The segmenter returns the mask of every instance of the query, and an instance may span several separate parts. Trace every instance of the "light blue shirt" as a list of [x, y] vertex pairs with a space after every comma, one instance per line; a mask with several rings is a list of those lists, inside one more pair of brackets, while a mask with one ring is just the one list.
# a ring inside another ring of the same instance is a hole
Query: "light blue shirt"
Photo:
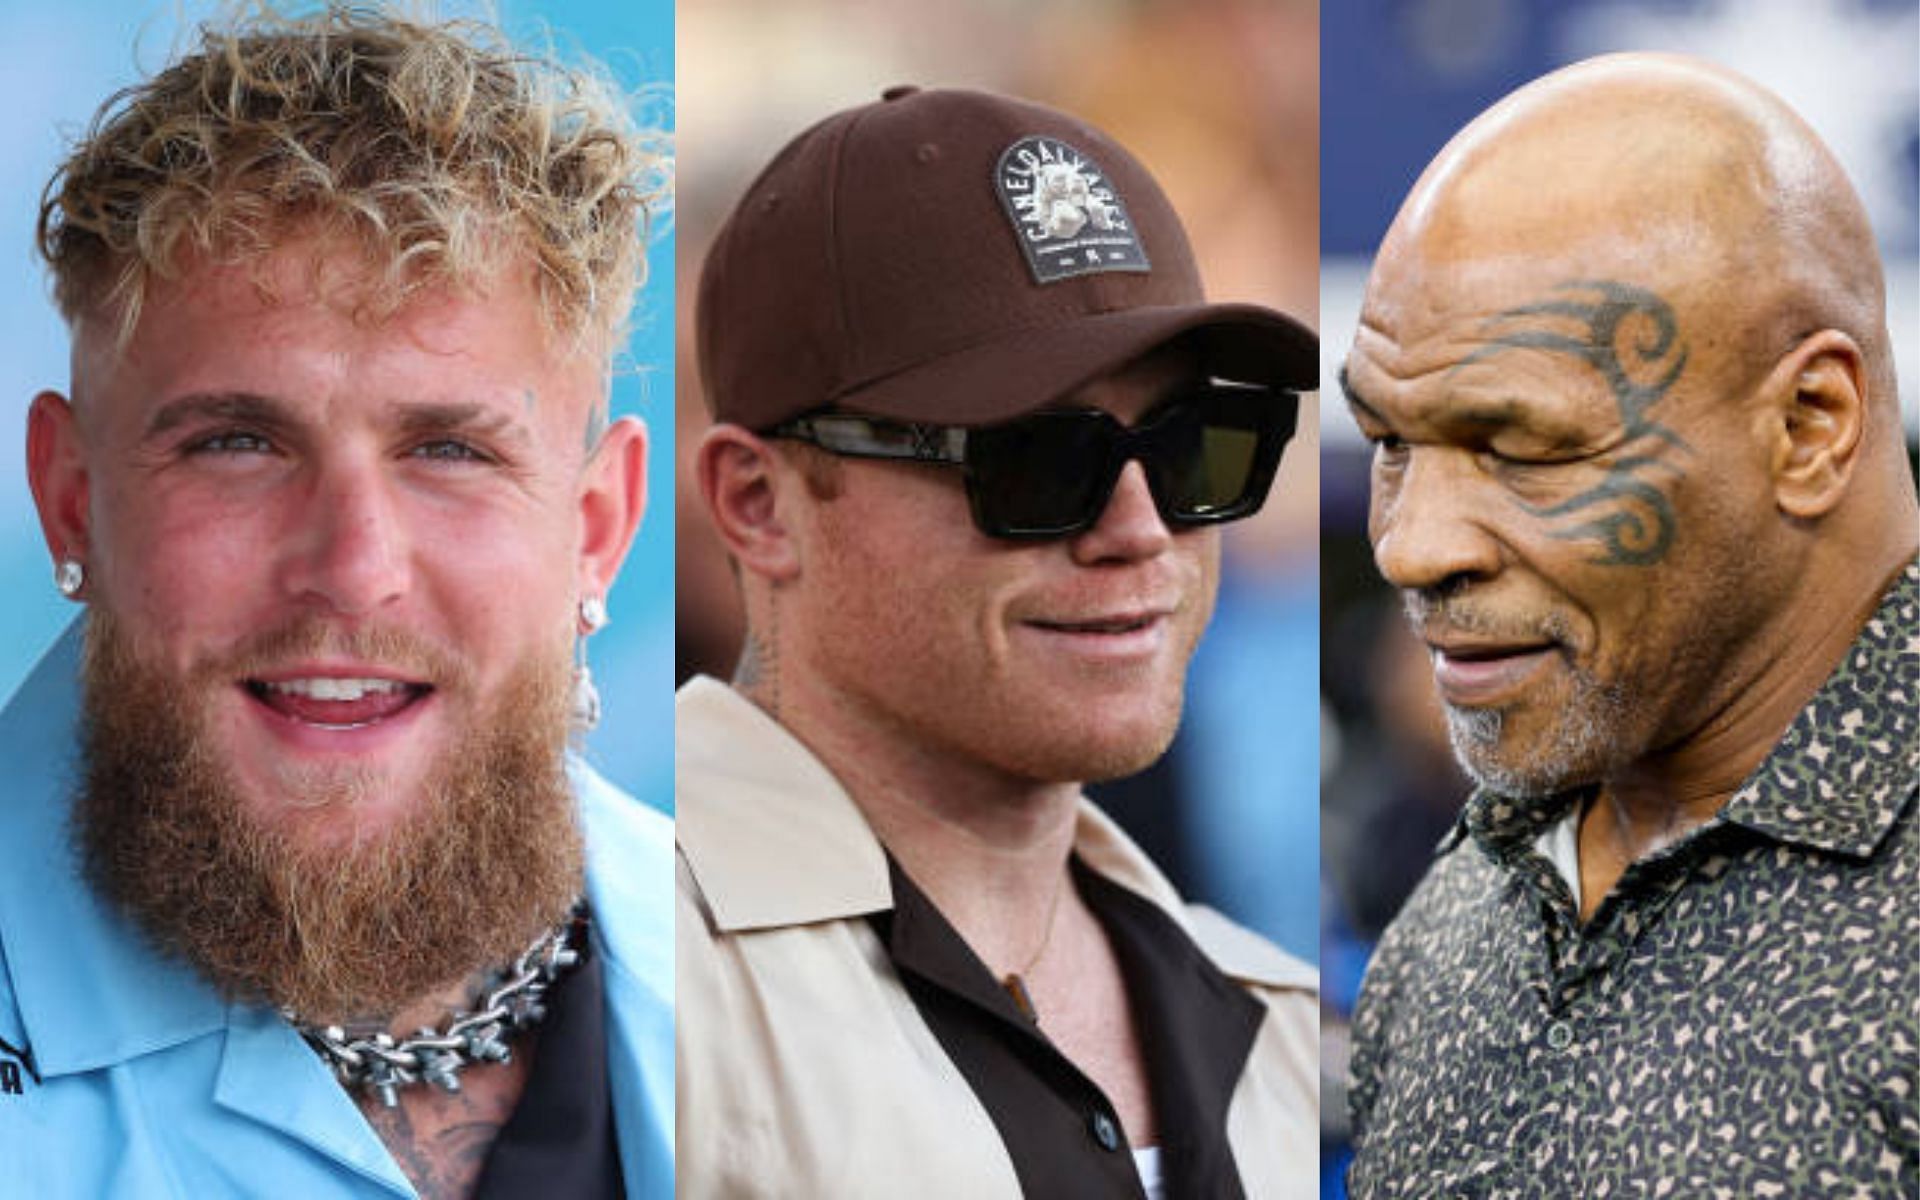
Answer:
[[[246, 1197], [412, 1197], [414, 1189], [348, 1095], [292, 1028], [268, 1007], [225, 1002], [189, 968], [156, 953], [124, 918], [101, 902], [80, 875], [67, 828], [77, 740], [79, 642], [77, 622], [46, 655], [0, 715], [0, 1037], [31, 1062], [0, 1047], [0, 1195], [49, 1200]], [[667, 1200], [673, 1193], [672, 837], [670, 823], [576, 762], [570, 768], [586, 829], [591, 930], [605, 979], [609, 1073], [621, 1161], [630, 1198]]]

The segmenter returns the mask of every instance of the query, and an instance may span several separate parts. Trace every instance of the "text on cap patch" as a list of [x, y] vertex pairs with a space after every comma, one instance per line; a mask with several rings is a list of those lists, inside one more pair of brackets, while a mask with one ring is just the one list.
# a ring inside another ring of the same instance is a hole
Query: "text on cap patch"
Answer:
[[1134, 230], [1124, 204], [1100, 169], [1089, 157], [1059, 139], [1036, 135], [1016, 141], [1001, 154], [995, 169], [995, 185], [1036, 281], [1044, 284], [1076, 276], [1107, 271], [1148, 272], [1151, 266]]

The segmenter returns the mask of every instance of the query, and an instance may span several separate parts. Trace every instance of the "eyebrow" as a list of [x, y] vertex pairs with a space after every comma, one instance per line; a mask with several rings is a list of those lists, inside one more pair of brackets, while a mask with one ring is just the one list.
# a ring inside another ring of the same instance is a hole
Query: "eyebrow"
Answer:
[[[1526, 420], [1531, 414], [1526, 401], [1516, 397], [1502, 397], [1488, 400], [1452, 399], [1439, 418], [1451, 424], [1481, 430], [1497, 430]], [[1348, 405], [1360, 415], [1380, 425], [1391, 428], [1392, 424], [1358, 394], [1352, 384], [1347, 366], [1343, 363], [1338, 374], [1339, 386]]]
[[1343, 362], [1337, 374], [1338, 385], [1343, 396], [1349, 407], [1377, 424], [1384, 425], [1389, 424], [1375, 409], [1360, 397], [1352, 385], [1348, 365]]
[[473, 402], [420, 402], [401, 405], [399, 426], [408, 436], [468, 432], [525, 444], [531, 438], [521, 421], [511, 412]]
[[[272, 432], [296, 428], [301, 421], [287, 403], [277, 398], [253, 393], [237, 392], [229, 393], [193, 393], [161, 404], [146, 424], [145, 437], [151, 439], [197, 421], [246, 423]], [[515, 414], [474, 402], [412, 402], [399, 405], [397, 424], [402, 434], [411, 437], [465, 432], [525, 444], [532, 438]]]
[[193, 393], [167, 402], [156, 409], [148, 421], [144, 436], [151, 439], [198, 420], [239, 422], [273, 428], [283, 428], [293, 423], [292, 415], [285, 404], [274, 398], [251, 393]]

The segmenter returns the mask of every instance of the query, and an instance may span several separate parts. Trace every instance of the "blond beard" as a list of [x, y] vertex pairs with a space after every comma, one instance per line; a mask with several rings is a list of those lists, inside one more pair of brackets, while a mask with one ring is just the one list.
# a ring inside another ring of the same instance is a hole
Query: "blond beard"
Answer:
[[559, 922], [581, 890], [583, 851], [564, 769], [569, 674], [565, 652], [530, 657], [456, 738], [404, 812], [379, 834], [344, 838], [299, 837], [321, 821], [349, 822], [378, 779], [361, 772], [283, 773], [278, 780], [297, 819], [280, 828], [256, 817], [207, 736], [210, 697], [253, 673], [244, 664], [326, 647], [379, 661], [431, 664], [428, 677], [451, 696], [471, 695], [462, 666], [404, 634], [342, 635], [310, 619], [253, 639], [235, 655], [194, 668], [186, 679], [144, 660], [109, 615], [96, 607], [89, 617], [84, 665], [83, 784], [74, 809], [74, 830], [88, 878], [162, 949], [192, 965], [225, 996], [289, 1007], [309, 1019], [337, 1022], [389, 1015], [432, 991], [509, 960], [541, 931]]

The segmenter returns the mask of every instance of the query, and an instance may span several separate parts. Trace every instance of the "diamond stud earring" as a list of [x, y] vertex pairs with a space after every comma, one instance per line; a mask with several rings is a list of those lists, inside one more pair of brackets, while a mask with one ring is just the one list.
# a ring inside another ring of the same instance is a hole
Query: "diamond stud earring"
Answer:
[[54, 580], [59, 591], [68, 599], [77, 599], [85, 583], [85, 569], [82, 563], [72, 558], [63, 558], [57, 563], [54, 573]]
[[581, 600], [579, 606], [579, 615], [581, 623], [589, 635], [597, 632], [607, 626], [610, 620], [608, 610], [604, 599], [597, 595], [588, 595]]

